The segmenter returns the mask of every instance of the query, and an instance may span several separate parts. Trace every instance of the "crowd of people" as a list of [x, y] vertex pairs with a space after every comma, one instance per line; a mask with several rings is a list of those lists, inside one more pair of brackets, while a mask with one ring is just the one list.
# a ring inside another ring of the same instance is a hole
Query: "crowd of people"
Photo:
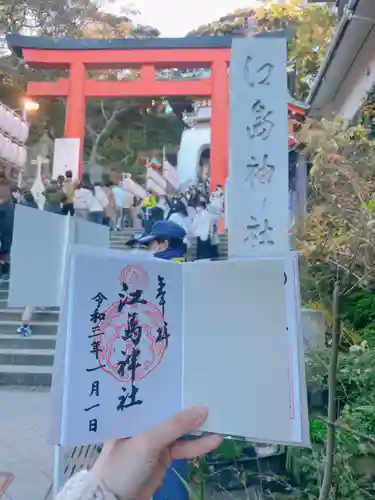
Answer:
[[184, 241], [186, 252], [195, 239], [197, 251], [196, 259], [214, 259], [219, 257], [218, 248], [219, 243], [218, 232], [218, 225], [224, 209], [224, 198], [222, 186], [218, 186], [214, 192], [210, 193], [208, 183], [203, 181], [171, 197], [167, 196], [158, 196], [150, 190], [143, 200], [135, 196], [119, 182], [115, 183], [108, 178], [105, 182], [92, 184], [88, 173], [84, 173], [80, 183], [74, 183], [71, 171], [67, 171], [65, 176], [60, 176], [47, 186], [43, 194], [45, 198], [44, 210], [57, 213], [74, 215], [92, 222], [109, 226], [110, 230], [121, 230], [126, 227], [143, 230], [148, 235], [154, 223], [160, 220], [170, 220], [181, 226], [186, 234]]
[[[185, 258], [190, 246], [196, 241], [196, 259], [215, 259], [219, 257], [218, 225], [224, 209], [224, 197], [221, 185], [211, 194], [206, 183], [201, 183], [171, 197], [165, 196], [157, 196], [150, 190], [143, 200], [134, 196], [130, 191], [124, 188], [121, 182], [115, 183], [108, 179], [102, 183], [92, 183], [88, 174], [84, 173], [79, 183], [74, 181], [72, 172], [68, 170], [65, 175], [49, 182], [43, 193], [45, 200], [43, 207], [39, 207], [30, 189], [16, 186], [6, 177], [5, 173], [0, 172], [0, 279], [4, 281], [9, 279], [10, 267], [10, 256], [13, 236], [14, 210], [16, 204], [47, 211], [57, 214], [79, 217], [92, 222], [106, 225], [112, 230], [122, 230], [125, 226], [135, 229], [142, 238], [129, 242], [139, 247], [147, 246], [147, 237], [157, 221], [168, 221], [182, 229], [183, 241], [173, 252]], [[27, 307], [23, 313], [22, 322], [17, 331], [24, 336], [31, 336], [30, 322], [34, 312], [33, 307]]]
[[197, 252], [196, 259], [217, 259], [219, 256], [219, 245], [218, 226], [223, 214], [224, 208], [224, 195], [222, 187], [218, 186], [214, 192], [210, 194], [206, 184], [203, 183], [199, 185], [190, 187], [185, 191], [177, 194], [170, 198], [167, 196], [158, 197], [150, 191], [142, 203], [142, 215], [143, 227], [145, 234], [149, 233], [153, 225], [160, 220], [170, 220], [182, 227], [186, 234], [184, 241], [186, 252], [195, 240]]
[[132, 194], [123, 188], [120, 183], [113, 182], [109, 177], [103, 182], [98, 182], [92, 183], [88, 173], [83, 174], [80, 182], [74, 182], [72, 171], [66, 171], [65, 177], [61, 175], [57, 179], [50, 182], [43, 193], [45, 199], [44, 210], [64, 215], [73, 215], [95, 223], [107, 225], [112, 230], [121, 230], [126, 226], [131, 227], [135, 226], [135, 211], [136, 206], [141, 204], [141, 200], [134, 198]]
[[[121, 230], [127, 227], [149, 233], [154, 223], [160, 220], [170, 220], [182, 227], [186, 234], [184, 242], [186, 252], [195, 239], [197, 250], [196, 259], [213, 259], [218, 257], [218, 225], [224, 209], [224, 198], [222, 186], [218, 186], [214, 192], [210, 193], [207, 183], [201, 182], [171, 197], [165, 196], [157, 196], [150, 190], [144, 199], [135, 196], [119, 182], [115, 184], [109, 177], [105, 182], [92, 184], [89, 174], [84, 173], [80, 182], [74, 181], [72, 172], [68, 170], [65, 175], [49, 182], [43, 193], [45, 201], [42, 209], [56, 214], [76, 216], [92, 222], [106, 225], [112, 230]], [[30, 189], [17, 187], [6, 177], [5, 173], [0, 172], [0, 278], [8, 280], [10, 268], [10, 254], [13, 232], [14, 206], [19, 204], [35, 208], [39, 208]]]
[[42, 194], [45, 200], [42, 207], [38, 206], [30, 189], [26, 187], [19, 187], [6, 177], [5, 172], [0, 172], [0, 278], [4, 280], [8, 279], [10, 268], [10, 253], [13, 235], [14, 213], [14, 206], [18, 204], [38, 209], [39, 208], [56, 214], [76, 216], [93, 222], [107, 225], [113, 230], [121, 230], [124, 226], [137, 227], [136, 206], [140, 214], [142, 200], [133, 198], [131, 194], [126, 192], [120, 185], [114, 183], [108, 179], [106, 182], [92, 184], [88, 174], [83, 174], [81, 181], [78, 183], [74, 181], [72, 172], [68, 170], [64, 176], [60, 176], [55, 180], [50, 181]]

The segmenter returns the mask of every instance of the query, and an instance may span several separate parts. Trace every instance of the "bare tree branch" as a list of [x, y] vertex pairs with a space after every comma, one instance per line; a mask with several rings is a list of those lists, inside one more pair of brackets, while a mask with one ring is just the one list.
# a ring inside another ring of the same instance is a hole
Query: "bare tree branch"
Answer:
[[85, 127], [86, 129], [92, 137], [96, 137], [97, 135], [97, 133], [90, 124], [86, 122]]
[[[98, 155], [98, 149], [101, 141], [110, 131], [115, 122], [118, 115], [127, 109], [127, 106], [122, 106], [120, 102], [117, 102], [114, 107], [110, 116], [107, 118], [104, 126], [99, 133], [97, 133], [91, 150], [90, 155], [88, 162], [88, 165], [92, 165], [96, 162]], [[106, 113], [104, 112], [104, 108], [103, 101], [101, 101], [101, 108], [103, 116], [106, 117]]]
[[108, 121], [109, 118], [108, 117], [105, 110], [104, 103], [103, 99], [102, 98], [100, 102], [101, 110], [102, 114], [105, 120]]
[[317, 417], [317, 419], [322, 421], [326, 423], [327, 425], [331, 425], [338, 429], [340, 429], [350, 433], [362, 440], [365, 441], [369, 442], [374, 445], [375, 445], [375, 438], [372, 437], [368, 435], [358, 431], [345, 424], [338, 422], [337, 420], [332, 422], [322, 417]]

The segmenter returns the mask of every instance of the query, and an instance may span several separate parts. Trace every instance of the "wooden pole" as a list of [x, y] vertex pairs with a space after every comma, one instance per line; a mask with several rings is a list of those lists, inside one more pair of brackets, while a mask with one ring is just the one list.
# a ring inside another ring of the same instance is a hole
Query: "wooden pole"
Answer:
[[336, 428], [334, 424], [336, 420], [336, 378], [338, 358], [338, 351], [340, 335], [340, 287], [337, 281], [334, 286], [332, 309], [332, 340], [330, 361], [328, 375], [328, 423], [326, 449], [326, 458], [323, 479], [318, 500], [328, 500], [332, 484], [332, 479], [334, 463], [335, 447]]

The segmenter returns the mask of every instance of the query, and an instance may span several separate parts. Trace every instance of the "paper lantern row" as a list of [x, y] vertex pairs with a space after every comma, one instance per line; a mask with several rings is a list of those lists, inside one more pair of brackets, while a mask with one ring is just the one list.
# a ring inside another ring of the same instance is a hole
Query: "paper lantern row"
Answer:
[[0, 129], [8, 135], [14, 138], [18, 142], [22, 144], [26, 142], [29, 134], [29, 124], [25, 121], [19, 116], [1, 103], [0, 104]]
[[7, 137], [1, 134], [0, 135], [0, 157], [20, 169], [21, 169], [25, 166], [27, 158], [27, 151], [26, 147], [17, 144], [13, 142]]

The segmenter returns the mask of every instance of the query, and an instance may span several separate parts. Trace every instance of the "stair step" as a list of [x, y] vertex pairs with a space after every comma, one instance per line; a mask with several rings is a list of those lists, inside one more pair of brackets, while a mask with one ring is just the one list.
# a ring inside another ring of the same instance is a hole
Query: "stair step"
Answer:
[[110, 236], [111, 238], [117, 235], [131, 235], [134, 231], [138, 230], [133, 228], [128, 228], [128, 229], [117, 231], [112, 231], [110, 232]]
[[[10, 349], [0, 348], [0, 354], [9, 355], [14, 355], [20, 352], [24, 352], [26, 353], [32, 350], [30, 350], [26, 348], [24, 349]], [[53, 356], [55, 352], [54, 349], [33, 349], [32, 352], [33, 355], [46, 355]], [[1, 362], [0, 365], [2, 364]]]
[[54, 350], [56, 343], [56, 335], [44, 334], [46, 335], [33, 335], [29, 337], [21, 337], [14, 329], [13, 333], [7, 334], [0, 333], [0, 349], [41, 349]]
[[119, 237], [111, 238], [110, 240], [110, 244], [113, 244], [115, 242], [125, 242], [132, 238], [132, 235], [130, 235], [123, 237]]
[[0, 365], [0, 385], [13, 385], [36, 386], [50, 386], [52, 379], [52, 366], [21, 365]]
[[11, 365], [46, 366], [53, 366], [54, 355], [55, 351], [52, 349], [26, 349], [28, 348], [4, 349], [0, 348], [0, 365]]
[[9, 288], [9, 281], [6, 281], [0, 280], [0, 290], [4, 292], [7, 292]]
[[[0, 307], [0, 325], [2, 321], [7, 321], [11, 320], [15, 321], [20, 322], [24, 309], [20, 308], [6, 308]], [[32, 319], [36, 321], [40, 321], [58, 322], [59, 312], [57, 311], [39, 310], [37, 309], [34, 314]]]
[[[51, 334], [57, 334], [58, 322], [56, 321], [31, 321], [30, 325], [33, 333], [36, 335]], [[20, 325], [19, 321], [8, 320], [4, 320], [4, 321], [0, 319], [0, 334], [7, 334], [15, 332]]]
[[[30, 323], [31, 326], [56, 326], [58, 325], [58, 321], [38, 321], [32, 320]], [[18, 321], [12, 320], [1, 320], [0, 318], [0, 326], [4, 325], [19, 325]]]

